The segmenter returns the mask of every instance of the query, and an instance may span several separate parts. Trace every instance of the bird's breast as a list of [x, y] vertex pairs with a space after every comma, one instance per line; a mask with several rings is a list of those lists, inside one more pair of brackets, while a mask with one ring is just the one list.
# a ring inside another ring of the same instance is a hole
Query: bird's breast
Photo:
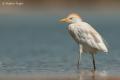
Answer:
[[72, 24], [68, 26], [68, 31], [73, 38], [77, 43], [81, 43], [81, 39], [82, 41], [84, 39], [84, 35], [83, 37], [84, 33], [80, 26]]

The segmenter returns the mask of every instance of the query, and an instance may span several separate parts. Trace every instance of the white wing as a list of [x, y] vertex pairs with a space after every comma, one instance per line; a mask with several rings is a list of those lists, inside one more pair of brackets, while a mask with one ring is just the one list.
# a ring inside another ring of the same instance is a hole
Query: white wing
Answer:
[[104, 43], [102, 38], [98, 32], [87, 23], [85, 22], [81, 22], [78, 24], [71, 24], [69, 28], [69, 31], [72, 36], [75, 40], [76, 41], [80, 43], [88, 46], [92, 48], [94, 48], [100, 51], [107, 52], [108, 52], [107, 48]]

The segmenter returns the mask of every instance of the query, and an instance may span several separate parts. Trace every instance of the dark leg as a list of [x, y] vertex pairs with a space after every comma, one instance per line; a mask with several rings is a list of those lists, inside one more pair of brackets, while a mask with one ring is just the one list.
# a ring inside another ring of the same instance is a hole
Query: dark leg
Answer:
[[93, 52], [92, 54], [93, 66], [95, 72], [96, 70], [95, 59], [95, 54]]
[[77, 64], [77, 68], [79, 71], [80, 59], [80, 53], [78, 53], [78, 58], [77, 62], [78, 60]]

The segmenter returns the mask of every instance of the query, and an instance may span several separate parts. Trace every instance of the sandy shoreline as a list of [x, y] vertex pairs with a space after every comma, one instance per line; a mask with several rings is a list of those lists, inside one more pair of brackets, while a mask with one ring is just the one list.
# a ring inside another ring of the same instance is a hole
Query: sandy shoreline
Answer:
[[3, 74], [5, 75], [0, 75], [0, 80], [120, 80], [120, 77], [119, 76], [104, 74], [106, 73], [96, 72], [94, 73], [86, 71], [84, 71], [79, 74], [75, 73], [77, 74], [65, 74], [67, 73], [63, 74], [5, 74], [7, 75]]

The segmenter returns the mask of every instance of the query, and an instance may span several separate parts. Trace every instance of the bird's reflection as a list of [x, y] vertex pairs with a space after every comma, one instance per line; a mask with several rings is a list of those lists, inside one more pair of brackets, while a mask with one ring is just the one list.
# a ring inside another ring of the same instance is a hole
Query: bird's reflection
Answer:
[[102, 72], [98, 71], [83, 71], [85, 70], [81, 71], [80, 72], [78, 76], [78, 80], [107, 80], [107, 72], [105, 71], [100, 71]]

